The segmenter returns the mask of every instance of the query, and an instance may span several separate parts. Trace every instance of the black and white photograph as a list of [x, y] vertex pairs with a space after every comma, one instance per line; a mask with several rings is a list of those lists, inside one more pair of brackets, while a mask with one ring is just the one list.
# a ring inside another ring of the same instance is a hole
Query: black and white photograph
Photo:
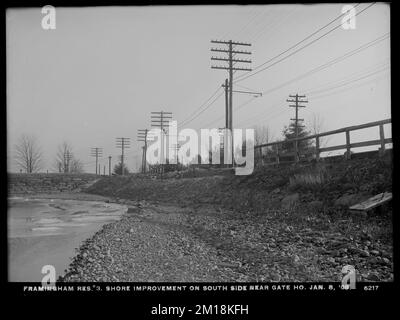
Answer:
[[[172, 283], [189, 291], [238, 290], [257, 291], [294, 290], [349, 291], [353, 289], [374, 290], [394, 282], [392, 191], [393, 152], [391, 102], [391, 4], [382, 2], [296, 4], [112, 5], [65, 6], [54, 4], [5, 8], [7, 217], [7, 278], [9, 283], [24, 283], [23, 291], [53, 290], [78, 283], [88, 290], [105, 290], [106, 283], [116, 290], [153, 291]], [[151, 313], [166, 314], [171, 311], [160, 306]], [[200, 312], [219, 314], [217, 310], [204, 308]]]

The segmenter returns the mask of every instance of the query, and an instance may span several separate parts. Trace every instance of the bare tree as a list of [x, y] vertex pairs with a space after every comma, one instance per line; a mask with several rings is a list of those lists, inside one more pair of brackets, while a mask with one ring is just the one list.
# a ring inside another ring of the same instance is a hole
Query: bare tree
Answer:
[[[256, 146], [261, 144], [265, 144], [273, 141], [273, 136], [268, 126], [262, 126], [255, 126], [254, 129], [255, 133], [254, 140], [254, 145]], [[264, 164], [264, 158], [268, 153], [271, 149], [272, 148], [262, 148], [261, 150], [260, 148], [256, 156], [261, 158], [261, 164]]]
[[271, 133], [269, 127], [265, 126], [256, 126], [255, 128], [254, 126], [255, 134], [255, 142], [254, 140], [255, 145], [264, 144], [271, 142], [273, 138]]
[[[324, 120], [320, 114], [314, 113], [313, 113], [308, 127], [311, 131], [312, 136], [313, 135], [316, 135], [325, 131], [324, 122]], [[321, 137], [320, 140], [320, 146], [324, 147], [325, 146], [326, 146], [330, 138], [328, 137]]]
[[15, 159], [20, 168], [27, 173], [34, 173], [38, 171], [42, 168], [42, 153], [38, 145], [35, 137], [24, 134], [20, 138], [18, 142], [15, 147], [16, 153]]
[[70, 168], [70, 172], [73, 173], [83, 173], [84, 171], [82, 162], [78, 159], [76, 159], [73, 157], [71, 161]]
[[54, 167], [55, 170], [61, 173], [83, 173], [83, 165], [80, 160], [76, 159], [73, 153], [72, 148], [69, 143], [64, 141], [58, 148], [55, 160]]
[[311, 134], [314, 135], [321, 133], [321, 131], [323, 127], [324, 121], [322, 117], [319, 114], [313, 113], [312, 116], [309, 126], [308, 126], [311, 131]]

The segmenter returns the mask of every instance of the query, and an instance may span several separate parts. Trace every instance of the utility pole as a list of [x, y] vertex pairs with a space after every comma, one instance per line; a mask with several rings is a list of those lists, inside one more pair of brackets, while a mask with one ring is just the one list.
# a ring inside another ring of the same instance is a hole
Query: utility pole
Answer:
[[[226, 112], [225, 110], [226, 120], [225, 128], [229, 128], [229, 113], [228, 92], [229, 88], [228, 83], [228, 79], [226, 79], [224, 84], [222, 86], [225, 90]], [[245, 91], [237, 90], [233, 90], [234, 93], [250, 94], [254, 96], [256, 98], [262, 96], [262, 92]], [[224, 140], [225, 145], [227, 141], [228, 140]], [[220, 130], [222, 129], [224, 128], [220, 128]]]
[[[229, 57], [211, 57], [211, 60], [224, 61], [228, 63], [228, 66], [216, 66], [212, 65], [211, 68], [216, 69], [223, 69], [228, 71], [229, 77], [229, 84], [226, 79], [225, 83], [225, 87], [229, 85], [229, 93], [225, 91], [226, 100], [228, 97], [228, 104], [226, 120], [226, 127], [233, 133], [233, 71], [253, 71], [250, 68], [234, 67], [234, 63], [251, 63], [251, 60], [237, 59], [234, 58], [233, 55], [245, 54], [249, 55], [252, 53], [249, 51], [244, 51], [234, 50], [233, 46], [251, 46], [251, 44], [249, 43], [236, 42], [231, 40], [227, 41], [211, 40], [211, 43], [220, 44], [226, 45], [227, 47], [223, 49], [219, 48], [211, 48], [211, 52], [220, 52], [227, 53]], [[233, 134], [232, 137], [232, 165], [233, 163], [233, 150], [234, 146], [233, 141]]]
[[96, 159], [96, 166], [95, 164], [96, 171], [96, 175], [99, 174], [100, 174], [100, 169], [98, 173], [98, 158], [102, 156], [102, 148], [96, 147], [95, 148], [91, 148], [91, 156], [95, 157]]
[[69, 173], [69, 166], [70, 160], [71, 160], [73, 155], [69, 151], [66, 151], [65, 155], [64, 153], [64, 171], [65, 173]]
[[[289, 105], [289, 107], [294, 107], [295, 109], [295, 119], [291, 118], [292, 121], [295, 121], [295, 138], [298, 139], [299, 135], [299, 128], [304, 126], [299, 124], [300, 121], [304, 121], [304, 119], [300, 119], [298, 116], [298, 109], [301, 108], [305, 108], [305, 106], [298, 104], [301, 103], [308, 103], [308, 101], [306, 100], [301, 100], [299, 99], [307, 97], [304, 95], [299, 95], [297, 94], [295, 95], [289, 95], [289, 97], [293, 99], [291, 100], [287, 99], [287, 102], [292, 103], [294, 103], [294, 105]], [[298, 162], [299, 160], [299, 153], [298, 142], [296, 139], [295, 144], [295, 161]]]
[[142, 148], [142, 167], [141, 172], [144, 173], [146, 172], [146, 165], [147, 161], [146, 157], [147, 147], [147, 139], [148, 129], [138, 129], [137, 141], [140, 142], [144, 142], [144, 146]]
[[111, 176], [111, 158], [113, 157], [110, 156], [108, 157], [109, 161], [109, 176]]
[[121, 148], [122, 149], [121, 160], [121, 174], [124, 175], [124, 152], [125, 148], [129, 148], [130, 142], [130, 138], [120, 137], [122, 138], [116, 138], [116, 144], [117, 148]]
[[151, 126], [153, 127], [160, 128], [161, 132], [161, 158], [161, 170], [160, 175], [161, 179], [163, 178], [164, 166], [164, 152], [165, 154], [164, 145], [164, 134], [165, 134], [168, 127], [168, 124], [171, 119], [172, 121], [172, 112], [168, 112], [160, 111], [158, 112], [151, 112]]
[[227, 79], [225, 79], [225, 84], [221, 86], [223, 86], [225, 91], [225, 128], [229, 128], [229, 80]]
[[103, 169], [103, 176], [105, 176], [105, 172], [106, 166], [104, 164]]

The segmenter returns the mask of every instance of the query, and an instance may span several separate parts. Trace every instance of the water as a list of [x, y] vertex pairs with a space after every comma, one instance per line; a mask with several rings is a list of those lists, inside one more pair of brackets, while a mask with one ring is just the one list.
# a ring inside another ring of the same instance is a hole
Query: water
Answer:
[[54, 265], [56, 272], [56, 277], [62, 275], [76, 253], [75, 248], [79, 247], [83, 240], [88, 238], [101, 228], [105, 224], [120, 219], [121, 215], [126, 211], [126, 207], [121, 205], [95, 201], [87, 201], [52, 199], [9, 198], [8, 208], [8, 280], [13, 282], [28, 281], [26, 282], [40, 281], [44, 275], [41, 272], [43, 265]]

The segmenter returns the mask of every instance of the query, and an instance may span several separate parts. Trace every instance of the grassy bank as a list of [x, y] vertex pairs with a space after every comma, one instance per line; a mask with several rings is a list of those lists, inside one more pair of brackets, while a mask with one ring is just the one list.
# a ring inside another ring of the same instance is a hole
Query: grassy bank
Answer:
[[132, 175], [125, 177], [105, 177], [84, 191], [85, 192], [134, 200], [145, 200], [183, 205], [192, 205], [206, 204], [213, 205], [242, 212], [250, 211], [256, 214], [261, 214], [269, 209], [282, 209], [293, 211], [303, 210], [320, 212], [330, 215], [341, 213], [350, 205], [381, 192], [392, 191], [392, 164], [389, 158], [383, 159], [375, 158], [373, 159], [361, 159], [331, 163], [313, 163], [298, 165], [259, 168], [251, 175], [247, 176], [223, 175], [189, 178], [169, 178], [162, 180], [155, 180], [143, 175]]

